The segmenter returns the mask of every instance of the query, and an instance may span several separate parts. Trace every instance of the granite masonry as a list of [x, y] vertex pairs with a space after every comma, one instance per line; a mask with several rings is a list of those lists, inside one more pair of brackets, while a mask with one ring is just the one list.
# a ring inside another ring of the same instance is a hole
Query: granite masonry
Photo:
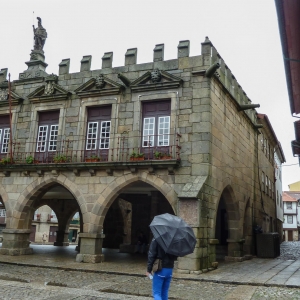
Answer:
[[[1, 135], [0, 194], [6, 210], [6, 227], [3, 231], [3, 242], [0, 255], [19, 255], [32, 253], [29, 240], [34, 212], [42, 205], [49, 205], [57, 216], [59, 226], [55, 246], [66, 246], [70, 220], [76, 211], [80, 214], [80, 238], [77, 261], [97, 263], [103, 261], [102, 247], [117, 248], [124, 252], [132, 252], [137, 234], [141, 230], [151, 239], [148, 226], [155, 215], [167, 212], [178, 215], [191, 225], [198, 240], [194, 253], [178, 259], [178, 271], [184, 273], [195, 273], [218, 266], [218, 255], [235, 260], [242, 260], [254, 253], [253, 225], [260, 225], [265, 232], [274, 231], [276, 216], [273, 188], [266, 194], [262, 189], [261, 166], [268, 166], [269, 185], [274, 186], [274, 174], [273, 151], [268, 152], [268, 156], [261, 154], [260, 136], [263, 125], [254, 108], [259, 107], [251, 102], [210, 40], [206, 38], [201, 45], [201, 55], [189, 57], [190, 41], [179, 41], [177, 59], [164, 60], [164, 44], [155, 45], [152, 62], [137, 64], [137, 48], [127, 49], [124, 66], [113, 67], [113, 52], [106, 52], [102, 58], [102, 69], [91, 70], [92, 55], [84, 55], [81, 61], [80, 73], [69, 73], [70, 59], [63, 59], [59, 65], [58, 74], [47, 74], [44, 51], [40, 49], [33, 50], [26, 70], [19, 75], [19, 79], [12, 82], [10, 91], [7, 77], [8, 69], [0, 69], [0, 125]], [[268, 134], [270, 149], [274, 149], [278, 141], [269, 129]]]

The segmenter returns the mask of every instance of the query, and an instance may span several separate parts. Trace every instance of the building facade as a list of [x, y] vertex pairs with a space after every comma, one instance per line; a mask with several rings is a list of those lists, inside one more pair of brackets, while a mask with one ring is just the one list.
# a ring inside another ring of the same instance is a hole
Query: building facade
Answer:
[[[284, 240], [287, 241], [298, 241], [299, 239], [299, 232], [298, 228], [300, 227], [299, 212], [298, 208], [299, 204], [298, 200], [296, 198], [296, 194], [292, 192], [283, 192], [283, 199], [284, 217], [283, 230]], [[300, 194], [297, 195], [300, 196]]]
[[[155, 45], [152, 62], [137, 65], [137, 48], [128, 49], [125, 55], [125, 64], [121, 67], [112, 67], [113, 52], [105, 53], [102, 59], [102, 69], [90, 70], [92, 56], [83, 56], [79, 73], [69, 73], [70, 59], [65, 59], [60, 63], [58, 75], [47, 74], [44, 52], [36, 49], [32, 51], [27, 70], [20, 74], [19, 79], [12, 82], [12, 90], [10, 94], [6, 79], [7, 69], [2, 69], [0, 119], [2, 137], [1, 141], [0, 194], [6, 210], [6, 228], [3, 232], [3, 242], [0, 253], [5, 255], [30, 254], [29, 238], [34, 212], [43, 205], [47, 205], [54, 211], [58, 221], [58, 227], [55, 245], [63, 245], [67, 242], [71, 219], [77, 211], [80, 217], [80, 237], [77, 261], [90, 262], [99, 262], [103, 260], [102, 248], [120, 248], [126, 251], [134, 243], [138, 232], [143, 231], [151, 240], [151, 234], [148, 227], [155, 215], [168, 212], [180, 216], [193, 228], [198, 242], [193, 253], [178, 260], [178, 270], [184, 272], [196, 272], [216, 265], [216, 254], [219, 247], [227, 258], [241, 260], [248, 254], [254, 253], [253, 244], [253, 226], [258, 223], [267, 232], [274, 231], [273, 222], [276, 218], [274, 188], [268, 187], [272, 196], [262, 196], [261, 181], [261, 165], [270, 164], [267, 175], [273, 187], [275, 168], [271, 150], [268, 157], [261, 151], [260, 136], [264, 120], [258, 118], [254, 106], [210, 41], [207, 37], [201, 46], [201, 55], [189, 57], [189, 41], [179, 41], [177, 59], [164, 61], [164, 44]], [[9, 127], [9, 101], [12, 106], [11, 121], [11, 131]], [[270, 135], [271, 145], [274, 149], [277, 141]]]

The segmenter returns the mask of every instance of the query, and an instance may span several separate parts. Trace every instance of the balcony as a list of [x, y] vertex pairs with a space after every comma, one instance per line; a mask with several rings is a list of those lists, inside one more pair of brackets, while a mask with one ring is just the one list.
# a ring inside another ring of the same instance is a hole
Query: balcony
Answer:
[[[150, 171], [156, 168], [167, 168], [171, 174], [176, 166], [177, 168], [180, 163], [180, 155], [179, 134], [171, 135], [164, 135], [164, 145], [156, 146], [152, 146], [159, 136], [147, 136], [148, 140], [141, 136], [128, 136], [128, 134], [112, 138], [101, 139], [97, 142], [102, 146], [102, 149], [96, 149], [96, 141], [83, 139], [79, 140], [58, 138], [52, 145], [52, 151], [46, 151], [48, 145], [36, 142], [32, 143], [28, 142], [24, 143], [14, 142], [12, 148], [12, 154], [9, 153], [0, 155], [0, 171], [9, 177], [9, 172], [14, 171], [21, 171], [25, 172], [36, 171], [51, 171], [59, 169], [70, 170], [74, 171], [84, 169], [92, 170], [97, 169], [105, 169], [109, 173], [116, 169], [121, 169], [130, 168], [133, 172], [137, 168], [149, 168]], [[26, 150], [31, 148], [31, 151]]]

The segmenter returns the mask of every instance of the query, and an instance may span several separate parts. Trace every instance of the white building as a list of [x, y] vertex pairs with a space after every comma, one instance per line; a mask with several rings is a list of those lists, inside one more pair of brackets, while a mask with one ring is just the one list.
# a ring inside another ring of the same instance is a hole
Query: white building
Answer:
[[283, 230], [284, 240], [287, 241], [298, 241], [299, 237], [298, 230], [299, 219], [298, 212], [298, 201], [300, 194], [300, 193], [290, 192], [283, 192], [283, 209], [284, 217]]
[[285, 161], [285, 157], [280, 143], [278, 141], [278, 146], [276, 147], [274, 155], [275, 169], [275, 188], [276, 208], [277, 221], [276, 226], [277, 226], [276, 230], [280, 235], [282, 238], [283, 234], [283, 211], [282, 190], [282, 165]]

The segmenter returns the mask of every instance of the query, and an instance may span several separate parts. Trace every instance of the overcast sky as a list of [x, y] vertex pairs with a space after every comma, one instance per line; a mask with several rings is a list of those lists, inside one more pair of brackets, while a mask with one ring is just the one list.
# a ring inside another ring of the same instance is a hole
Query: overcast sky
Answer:
[[190, 40], [191, 45], [190, 56], [201, 55], [201, 42], [208, 36], [252, 102], [262, 105], [257, 111], [268, 115], [277, 136], [282, 145], [286, 159], [283, 169], [283, 189], [288, 191], [288, 184], [300, 181], [300, 171], [297, 158], [293, 157], [290, 143], [295, 137], [293, 123], [296, 119], [291, 117], [284, 70], [277, 18], [274, 0], [154, 0], [150, 1], [136, 0], [92, 1], [76, 1], [11, 0], [2, 2], [0, 24], [0, 68], [8, 68], [13, 80], [18, 79], [19, 74], [28, 68], [24, 63], [29, 60], [33, 42], [32, 24], [37, 25], [36, 16], [42, 17], [42, 23], [49, 35], [44, 48], [48, 73], [58, 74], [58, 64], [65, 58], [71, 58], [70, 72], [78, 72], [80, 68], [80, 61], [84, 55], [92, 55], [92, 69], [101, 69], [101, 58], [105, 52], [114, 51], [113, 66], [124, 66], [124, 55], [128, 48], [138, 47], [138, 64], [153, 61], [153, 49], [155, 44], [165, 43], [165, 60], [177, 58], [177, 45], [180, 40]]

